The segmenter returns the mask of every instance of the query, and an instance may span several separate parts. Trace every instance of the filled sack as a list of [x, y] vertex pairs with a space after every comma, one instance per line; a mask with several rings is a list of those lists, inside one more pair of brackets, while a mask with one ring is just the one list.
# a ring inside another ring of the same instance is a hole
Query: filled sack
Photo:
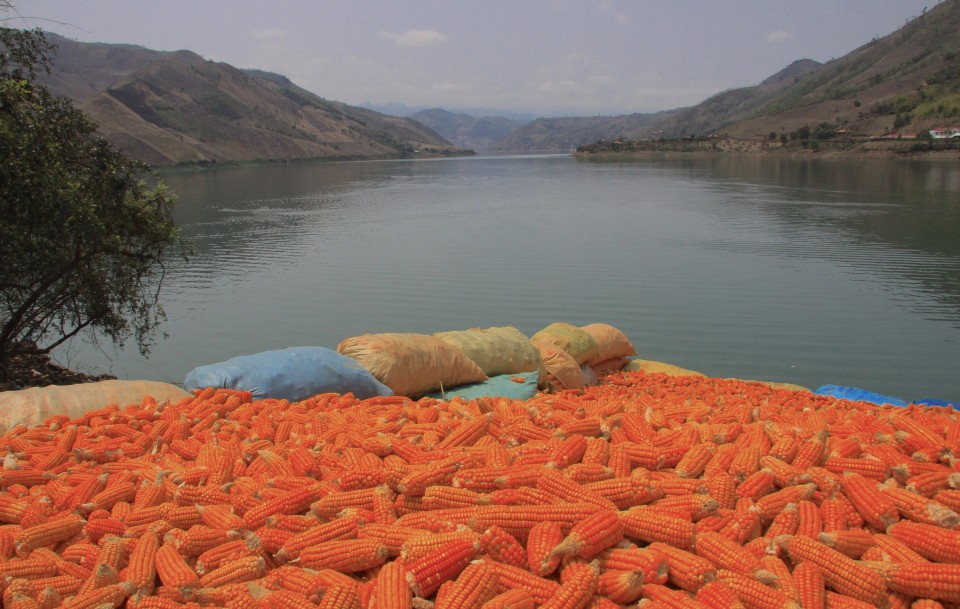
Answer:
[[249, 391], [254, 399], [272, 398], [299, 401], [323, 393], [353, 393], [358, 399], [365, 399], [370, 397], [392, 395], [392, 391], [354, 360], [327, 348], [304, 346], [263, 352], [235, 357], [223, 362], [200, 366], [189, 372], [183, 386], [189, 390], [210, 387]]
[[531, 340], [513, 326], [506, 326], [483, 329], [437, 332], [433, 336], [460, 349], [466, 356], [474, 362], [490, 377], [500, 375], [541, 370], [543, 364], [538, 350]]
[[561, 391], [569, 389], [579, 389], [583, 387], [585, 382], [583, 371], [580, 366], [572, 356], [560, 348], [553, 345], [544, 343], [538, 346], [547, 372], [546, 386], [555, 391]]
[[345, 339], [339, 343], [336, 351], [356, 361], [397, 395], [412, 396], [438, 389], [485, 381], [488, 377], [478, 365], [465, 355], [461, 349], [434, 336], [409, 333], [382, 333], [364, 335]]
[[122, 408], [134, 404], [140, 405], [145, 397], [149, 396], [160, 402], [176, 403], [185, 398], [192, 397], [190, 393], [172, 384], [143, 380], [107, 380], [96, 382], [60, 386], [56, 385], [12, 391], [0, 392], [0, 435], [15, 426], [21, 424], [31, 427], [38, 425], [55, 414], [77, 419], [92, 411], [112, 405]]
[[532, 336], [531, 340], [536, 346], [551, 345], [562, 350], [574, 358], [578, 366], [591, 361], [599, 361], [600, 352], [598, 342], [587, 331], [567, 323], [557, 322], [549, 325]]
[[593, 367], [609, 360], [618, 360], [636, 355], [636, 350], [627, 336], [619, 329], [611, 325], [603, 323], [595, 323], [583, 326], [580, 329], [589, 334], [597, 343], [597, 355], [592, 359], [587, 360], [586, 363]]

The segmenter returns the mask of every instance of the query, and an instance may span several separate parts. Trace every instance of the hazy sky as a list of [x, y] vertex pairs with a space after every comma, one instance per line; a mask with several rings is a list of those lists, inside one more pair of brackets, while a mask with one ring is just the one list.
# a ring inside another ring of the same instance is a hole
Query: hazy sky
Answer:
[[694, 104], [719, 91], [757, 83], [800, 58], [828, 61], [897, 29], [936, 0], [379, 0], [12, 0], [17, 14], [38, 19], [7, 19], [12, 27], [38, 26], [77, 40], [137, 44], [156, 50], [190, 49], [206, 58], [245, 68], [257, 68], [284, 74], [299, 85], [323, 97], [352, 104], [397, 102], [412, 106], [456, 108], [477, 107], [530, 113], [538, 116], [615, 114], [652, 111]]

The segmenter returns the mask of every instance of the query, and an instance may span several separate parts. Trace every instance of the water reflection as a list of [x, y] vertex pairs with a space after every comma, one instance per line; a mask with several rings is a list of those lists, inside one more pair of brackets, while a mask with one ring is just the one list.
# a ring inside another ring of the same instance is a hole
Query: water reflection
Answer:
[[[647, 358], [666, 360], [711, 374], [783, 380], [814, 386], [834, 381], [910, 398], [927, 392], [953, 398], [960, 392], [954, 369], [960, 360], [960, 168], [955, 164], [717, 156], [629, 163], [580, 162], [570, 157], [473, 158], [418, 162], [309, 163], [170, 174], [164, 178], [180, 197], [176, 217], [198, 249], [188, 264], [171, 269], [164, 296], [170, 338], [158, 344], [149, 363], [126, 351], [105, 367], [122, 376], [178, 381], [194, 366], [273, 348], [309, 344], [333, 347], [343, 338], [371, 331], [425, 332], [511, 324], [529, 335], [555, 320], [579, 324], [606, 321], [623, 329]], [[97, 366], [99, 354], [86, 352], [81, 357]]]

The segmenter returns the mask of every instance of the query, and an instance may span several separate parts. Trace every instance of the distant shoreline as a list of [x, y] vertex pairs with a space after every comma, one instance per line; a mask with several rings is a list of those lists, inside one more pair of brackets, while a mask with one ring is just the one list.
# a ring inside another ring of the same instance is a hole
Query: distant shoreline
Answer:
[[866, 159], [937, 160], [960, 160], [960, 142], [922, 139], [874, 140], [849, 139], [820, 141], [806, 147], [794, 144], [785, 145], [777, 141], [765, 141], [719, 138], [692, 140], [659, 140], [601, 143], [578, 147], [573, 156], [581, 159], [686, 157], [690, 156], [707, 157], [722, 154], [739, 154], [797, 158]]

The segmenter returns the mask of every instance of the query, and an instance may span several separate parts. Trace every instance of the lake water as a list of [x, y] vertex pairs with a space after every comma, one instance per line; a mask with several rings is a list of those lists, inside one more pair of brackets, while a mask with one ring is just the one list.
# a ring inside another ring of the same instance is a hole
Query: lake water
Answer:
[[265, 350], [305, 344], [335, 348], [341, 339], [369, 332], [420, 332], [513, 325], [529, 336], [553, 321], [613, 323], [632, 339], [642, 358], [665, 361], [715, 376], [787, 381], [813, 388], [829, 383], [854, 386], [907, 399], [960, 399], [960, 164], [952, 162], [802, 159], [731, 156], [626, 162], [582, 161], [564, 155], [236, 167], [163, 177], [179, 196], [176, 218], [197, 248], [191, 261], [169, 268], [162, 298], [169, 318], [149, 360], [135, 351], [101, 353], [76, 343], [58, 356], [61, 362], [87, 370], [180, 383], [192, 367]]

